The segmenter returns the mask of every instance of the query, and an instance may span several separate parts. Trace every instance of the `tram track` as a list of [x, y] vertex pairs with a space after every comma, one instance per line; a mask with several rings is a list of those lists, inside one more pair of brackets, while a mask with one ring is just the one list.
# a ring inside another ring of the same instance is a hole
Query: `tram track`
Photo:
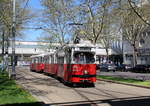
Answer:
[[94, 101], [89, 99], [88, 97], [81, 93], [77, 90], [75, 89], [77, 88], [74, 88], [72, 89], [82, 97], [88, 101], [86, 102], [91, 104], [91, 106], [98, 106]]
[[[23, 85], [22, 87], [24, 88], [32, 94], [36, 94], [38, 100], [42, 101], [44, 104], [52, 106], [83, 106], [81, 105], [88, 106], [94, 106], [105, 105], [111, 103], [116, 103], [114, 102], [119, 101], [123, 102], [125, 97], [126, 98], [129, 99], [143, 97], [141, 96], [148, 97], [149, 97], [149, 89], [145, 89], [132, 87], [124, 85], [119, 85], [112, 82], [106, 82], [101, 80], [97, 80], [96, 85], [95, 87], [89, 88], [88, 88], [84, 86], [79, 86], [71, 87], [61, 83], [56, 79], [52, 77], [39, 73], [34, 72], [30, 72], [28, 66], [27, 68], [17, 67], [17, 80], [18, 84]], [[143, 92], [138, 92], [138, 91], [142, 91]]]
[[[95, 102], [89, 99], [88, 97], [81, 93], [80, 91], [77, 90], [77, 88], [71, 88], [72, 90], [74, 90], [77, 94], [80, 95], [80, 97], [82, 97], [85, 101], [84, 103], [90, 104], [91, 106], [98, 106]], [[24, 75], [27, 75], [33, 77], [33, 78], [38, 78], [38, 76], [29, 72], [26, 69], [20, 69], [20, 68], [17, 68], [18, 71], [20, 72], [18, 74], [20, 74], [21, 77], [23, 77]], [[75, 103], [75, 105], [78, 105], [78, 103]], [[80, 103], [80, 100], [79, 103]], [[62, 84], [60, 83], [60, 84]], [[36, 72], [35, 72], [36, 73]], [[70, 87], [69, 87], [70, 88]]]

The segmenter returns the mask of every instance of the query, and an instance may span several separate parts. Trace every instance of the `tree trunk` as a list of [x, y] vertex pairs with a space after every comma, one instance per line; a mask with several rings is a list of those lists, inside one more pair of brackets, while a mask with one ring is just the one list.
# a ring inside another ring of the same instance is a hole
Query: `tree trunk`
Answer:
[[9, 72], [9, 68], [8, 59], [8, 54], [9, 42], [8, 36], [10, 36], [10, 32], [9, 32], [6, 38], [6, 48], [5, 53], [6, 63], [5, 61], [6, 65], [6, 71]]
[[133, 66], [136, 66], [137, 64], [137, 49], [134, 45], [133, 47]]
[[108, 48], [104, 48], [106, 49], [106, 61], [109, 62], [109, 53]]

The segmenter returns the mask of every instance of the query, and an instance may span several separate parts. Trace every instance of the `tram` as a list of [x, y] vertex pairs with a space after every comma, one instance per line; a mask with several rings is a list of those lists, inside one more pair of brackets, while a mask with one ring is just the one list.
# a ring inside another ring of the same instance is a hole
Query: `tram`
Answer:
[[96, 62], [95, 64], [96, 57], [95, 46], [88, 42], [82, 41], [81, 42], [75, 43], [69, 43], [64, 45], [55, 51], [55, 52], [44, 54], [33, 56], [32, 57], [31, 70], [36, 70], [34, 71], [39, 72], [41, 71], [50, 75], [54, 75], [56, 77], [60, 79], [65, 83], [70, 83], [74, 84], [81, 83], [89, 83], [94, 84], [95, 81], [96, 83]]
[[64, 46], [58, 50], [56, 51], [57, 65], [58, 63], [57, 76], [61, 78], [62, 78], [65, 83], [92, 83], [96, 82], [96, 70], [95, 57], [96, 59], [95, 53], [95, 49], [94, 45], [90, 44], [89, 45], [86, 41], [85, 43], [81, 42], [83, 43], [73, 44], [68, 44]]
[[37, 55], [34, 55], [29, 58], [31, 58], [30, 71], [43, 72], [44, 70], [44, 55], [47, 55], [45, 54], [41, 54]]

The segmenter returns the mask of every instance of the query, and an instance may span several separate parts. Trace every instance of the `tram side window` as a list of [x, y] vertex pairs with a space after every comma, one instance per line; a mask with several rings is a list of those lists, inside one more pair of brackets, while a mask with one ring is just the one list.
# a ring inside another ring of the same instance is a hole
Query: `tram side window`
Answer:
[[39, 63], [42, 63], [42, 57], [39, 57]]
[[36, 58], [38, 59], [38, 63], [40, 63], [40, 57]]
[[59, 64], [63, 64], [64, 62], [64, 57], [58, 57], [58, 62]]
[[33, 60], [33, 63], [35, 63], [35, 57]]
[[44, 56], [43, 59], [43, 63], [46, 63], [45, 58]]
[[44, 57], [43, 59], [44, 63], [47, 63], [47, 57]]
[[48, 63], [51, 64], [51, 56], [49, 56], [49, 59]]
[[46, 58], [46, 63], [49, 64], [49, 57]]
[[51, 63], [54, 63], [54, 56], [51, 56]]
[[44, 63], [48, 64], [49, 62], [49, 61], [48, 57], [45, 57], [44, 59]]
[[32, 59], [31, 63], [34, 63], [34, 59]]
[[41, 63], [44, 63], [44, 60], [42, 56], [41, 59]]
[[37, 58], [36, 58], [36, 62], [37, 64], [39, 59]]
[[67, 54], [66, 58], [66, 62], [68, 65], [71, 61], [71, 56], [68, 54]]
[[35, 63], [38, 63], [38, 58], [35, 58]]
[[33, 63], [35, 63], [35, 58], [33, 58]]

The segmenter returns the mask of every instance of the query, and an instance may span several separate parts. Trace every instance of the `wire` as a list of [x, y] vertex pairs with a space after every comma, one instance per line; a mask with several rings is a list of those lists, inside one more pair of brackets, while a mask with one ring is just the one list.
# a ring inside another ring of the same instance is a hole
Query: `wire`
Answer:
[[24, 7], [22, 12], [24, 13], [26, 7], [28, 6], [29, 0], [27, 0], [27, 1]]
[[[24, 15], [25, 9], [28, 5], [29, 4], [29, 0], [27, 0], [27, 1], [24, 7], [23, 8], [23, 9], [20, 13], [22, 12], [23, 13], [22, 17]], [[18, 13], [18, 15], [19, 15], [19, 14]]]
[[23, 29], [31, 29], [40, 30], [44, 28], [40, 27], [20, 27]]

